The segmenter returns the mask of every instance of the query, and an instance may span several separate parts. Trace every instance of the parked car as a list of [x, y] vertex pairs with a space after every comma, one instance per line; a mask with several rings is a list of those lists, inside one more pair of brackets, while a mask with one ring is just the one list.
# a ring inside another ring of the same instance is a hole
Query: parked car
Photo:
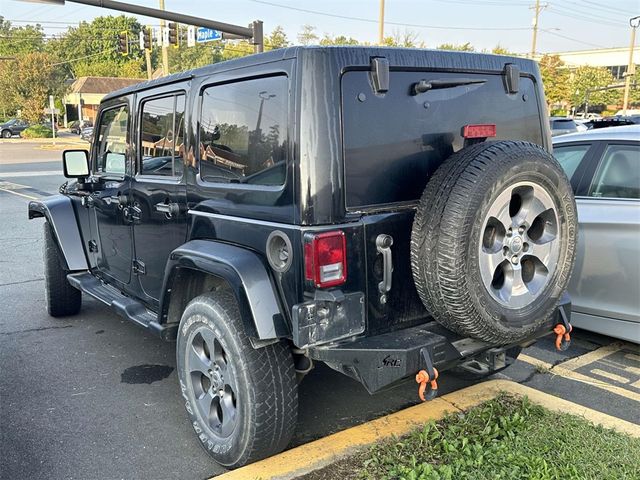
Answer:
[[28, 123], [22, 120], [18, 119], [12, 119], [0, 125], [0, 136], [3, 138], [10, 138], [15, 135], [20, 135], [22, 131], [26, 129], [29, 125]]
[[578, 131], [575, 121], [571, 118], [565, 117], [551, 117], [549, 119], [552, 136], [565, 135], [563, 134], [573, 133]]
[[279, 452], [287, 446], [296, 425], [299, 381], [320, 361], [361, 383], [371, 394], [417, 374], [422, 400], [437, 395], [435, 379], [456, 366], [481, 378], [507, 367], [525, 346], [557, 329], [555, 341], [566, 347], [570, 304], [565, 292], [575, 258], [577, 211], [569, 181], [552, 154], [541, 78], [535, 61], [515, 57], [410, 49], [358, 47], [294, 47], [223, 62], [133, 86], [104, 96], [98, 113], [92, 150], [64, 151], [63, 166], [68, 182], [57, 195], [29, 203], [29, 217], [44, 217], [46, 307], [52, 316], [69, 316], [81, 310], [81, 291], [100, 300], [126, 318], [167, 340], [176, 340], [177, 375], [188, 416], [203, 447], [221, 464], [232, 468]]
[[579, 222], [578, 251], [576, 265], [570, 285], [570, 293], [573, 304], [573, 322], [576, 326], [610, 336], [640, 343], [640, 125], [593, 130], [585, 133], [568, 135], [554, 139], [554, 154], [570, 178], [577, 200]]
[[94, 127], [91, 121], [79, 121], [77, 120], [72, 122], [69, 126], [69, 128], [70, 132], [76, 134], [80, 135], [83, 129], [90, 128]]
[[93, 141], [93, 134], [94, 128], [92, 127], [81, 128], [83, 129], [80, 132], [80, 137], [81, 139], [86, 141], [91, 142]]

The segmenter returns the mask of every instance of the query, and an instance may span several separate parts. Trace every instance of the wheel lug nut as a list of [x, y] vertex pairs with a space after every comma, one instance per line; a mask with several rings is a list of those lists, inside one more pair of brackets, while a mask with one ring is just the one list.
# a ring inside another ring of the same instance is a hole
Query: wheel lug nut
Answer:
[[521, 225], [518, 230], [518, 232], [522, 234], [526, 229], [524, 225]]
[[511, 262], [514, 264], [517, 264], [518, 262], [518, 257], [519, 256], [515, 255], [511, 258]]

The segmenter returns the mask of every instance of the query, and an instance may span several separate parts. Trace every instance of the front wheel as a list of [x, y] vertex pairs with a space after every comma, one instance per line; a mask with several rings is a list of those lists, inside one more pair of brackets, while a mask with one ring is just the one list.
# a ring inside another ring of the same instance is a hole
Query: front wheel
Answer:
[[286, 343], [281, 342], [255, 349], [246, 335], [235, 297], [227, 292], [218, 292], [201, 295], [189, 303], [182, 317], [177, 339], [177, 369], [182, 393], [191, 423], [203, 447], [217, 462], [226, 467], [235, 468], [280, 452], [286, 447], [294, 431], [297, 419], [297, 385], [292, 355]]
[[54, 317], [60, 317], [74, 315], [78, 313], [81, 307], [82, 299], [82, 295], [81, 291], [75, 288], [68, 282], [67, 277], [68, 272], [64, 267], [64, 262], [54, 236], [53, 229], [49, 222], [44, 222], [44, 264], [46, 299], [47, 310], [49, 314]]
[[7, 130], [3, 130], [1, 134], [2, 138], [11, 138], [12, 136], [12, 135], [11, 131]]

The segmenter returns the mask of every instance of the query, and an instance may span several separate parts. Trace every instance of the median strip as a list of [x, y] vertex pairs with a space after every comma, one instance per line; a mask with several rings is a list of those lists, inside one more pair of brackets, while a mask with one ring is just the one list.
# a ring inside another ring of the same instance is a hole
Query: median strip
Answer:
[[447, 413], [465, 411], [495, 397], [504, 392], [520, 397], [527, 396], [530, 401], [555, 412], [568, 413], [582, 417], [594, 423], [640, 438], [640, 426], [625, 421], [507, 380], [492, 380], [445, 395], [430, 402], [423, 403], [289, 450], [283, 453], [216, 477], [218, 480], [253, 479], [291, 479], [318, 469], [345, 458], [359, 449], [386, 439], [406, 435], [425, 423], [442, 419]]

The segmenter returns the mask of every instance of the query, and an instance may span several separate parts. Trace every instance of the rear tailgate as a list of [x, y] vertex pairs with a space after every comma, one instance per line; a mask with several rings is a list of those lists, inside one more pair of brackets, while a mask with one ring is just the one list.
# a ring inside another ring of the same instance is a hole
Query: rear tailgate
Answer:
[[[421, 195], [430, 176], [447, 157], [464, 147], [463, 127], [467, 125], [492, 124], [496, 126], [496, 139], [524, 140], [543, 145], [546, 125], [542, 125], [537, 86], [532, 76], [520, 76], [518, 93], [507, 94], [504, 78], [500, 72], [396, 71], [392, 68], [389, 77], [389, 91], [379, 95], [372, 90], [371, 72], [362, 70], [345, 72], [342, 77], [342, 102], [346, 209], [363, 214], [366, 261], [361, 267], [366, 270], [367, 286], [367, 326], [370, 333], [393, 329], [424, 321], [426, 314], [414, 287], [409, 258], [409, 246], [414, 206]], [[383, 256], [375, 245], [380, 234], [392, 235], [393, 239], [392, 251], [393, 273], [390, 291], [383, 296], [378, 287], [384, 276]], [[411, 87], [422, 80], [454, 81], [461, 79], [479, 80], [484, 82], [431, 90], [413, 96]]]

